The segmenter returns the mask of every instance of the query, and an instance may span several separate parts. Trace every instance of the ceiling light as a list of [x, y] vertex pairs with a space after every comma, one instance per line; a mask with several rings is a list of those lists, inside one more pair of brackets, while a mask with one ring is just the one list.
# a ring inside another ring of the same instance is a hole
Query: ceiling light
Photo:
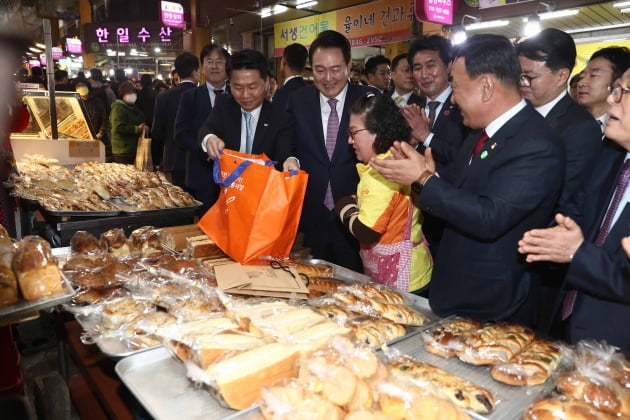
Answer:
[[507, 26], [510, 22], [507, 20], [494, 20], [492, 21], [482, 22], [470, 24], [465, 26], [465, 30], [468, 31], [472, 31], [481, 29], [485, 29], [498, 27]]
[[[539, 16], [540, 20], [545, 20], [563, 17], [566, 17], [575, 15], [579, 13], [579, 9], [567, 9], [565, 10], [556, 11], [550, 12], [541, 13], [537, 16]], [[524, 18], [523, 17], [523, 22], [527, 22], [528, 18], [528, 17]]]
[[615, 3], [614, 2], [613, 7], [620, 8], [628, 6], [630, 6], [630, 1], [625, 1], [621, 2]]
[[45, 49], [47, 47], [42, 43], [35, 43], [35, 46], [41, 49]]
[[310, 7], [314, 6], [318, 4], [318, 2], [314, 0], [309, 1], [307, 0], [308, 1], [303, 1], [296, 3], [296, 7], [297, 9], [301, 9]]
[[573, 33], [579, 33], [593, 31], [597, 31], [604, 30], [621, 28], [630, 26], [630, 23], [624, 23], [620, 24], [616, 24], [593, 27], [570, 30], [566, 30], [565, 32], [570, 34]]
[[32, 52], [37, 53], [41, 53], [44, 52], [40, 49], [33, 47], [29, 47], [29, 50]]
[[620, 13], [630, 13], [630, 8], [622, 8], [621, 10], [620, 8]]
[[288, 8], [286, 6], [279, 4], [277, 4], [273, 6], [273, 14], [275, 15], [286, 12]]
[[540, 17], [536, 14], [532, 14], [527, 18], [527, 22], [524, 28], [523, 33], [524, 37], [529, 37], [533, 36], [537, 34], [541, 31], [540, 21]]
[[467, 35], [465, 30], [463, 28], [453, 32], [453, 34], [451, 40], [453, 45], [461, 44], [462, 43], [467, 39]]
[[155, 47], [154, 50], [155, 53], [159, 53], [161, 52], [161, 48], [159, 47]]

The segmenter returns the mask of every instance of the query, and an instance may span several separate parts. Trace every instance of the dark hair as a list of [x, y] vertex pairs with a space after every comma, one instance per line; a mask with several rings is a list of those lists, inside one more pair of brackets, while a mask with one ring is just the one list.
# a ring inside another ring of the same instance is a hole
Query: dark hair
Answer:
[[193, 54], [189, 52], [184, 52], [176, 57], [174, 62], [174, 66], [181, 79], [187, 78], [191, 76], [193, 72], [199, 69], [199, 61], [197, 57]]
[[383, 55], [378, 55], [368, 59], [365, 64], [364, 73], [367, 74], [375, 74], [378, 66], [384, 64], [391, 65], [391, 61]]
[[576, 59], [576, 46], [571, 36], [563, 31], [553, 28], [546, 28], [537, 35], [517, 44], [516, 48], [518, 56], [523, 56], [531, 60], [543, 62], [554, 72], [562, 68], [573, 69]]
[[75, 78], [70, 82], [70, 86], [74, 89], [76, 89], [77, 85], [82, 84], [86, 86], [90, 92], [92, 89], [91, 85], [88, 80], [84, 77], [79, 76]]
[[452, 51], [451, 42], [447, 39], [438, 35], [432, 35], [427, 37], [418, 37], [413, 40], [409, 48], [407, 58], [411, 67], [413, 67], [413, 58], [418, 52], [428, 50], [438, 52], [440, 58], [446, 67], [451, 62], [452, 56]]
[[474, 78], [484, 74], [493, 74], [503, 85], [518, 89], [521, 71], [515, 48], [508, 39], [502, 36], [493, 34], [479, 34], [471, 37], [462, 43], [457, 45], [453, 50], [453, 59], [461, 57], [465, 59], [465, 67], [469, 77]]
[[230, 78], [232, 70], [258, 70], [261, 78], [266, 79], [270, 74], [266, 58], [261, 52], [251, 49], [245, 49], [232, 54], [231, 59], [227, 68], [227, 74]]
[[284, 48], [283, 56], [285, 59], [288, 67], [292, 70], [296, 72], [301, 72], [304, 70], [308, 56], [308, 52], [306, 48], [301, 44], [297, 43], [293, 43]]
[[118, 89], [119, 97], [121, 98], [126, 94], [135, 92], [135, 88], [133, 83], [132, 82], [127, 80], [128, 81], [124, 81], [119, 84]]
[[630, 50], [626, 47], [613, 46], [609, 47], [603, 48], [594, 53], [591, 57], [589, 61], [591, 61], [597, 58], [603, 58], [607, 60], [612, 64], [613, 72], [612, 82], [621, 77], [630, 66]]
[[200, 53], [200, 60], [201, 62], [215, 50], [219, 51], [224, 57], [225, 61], [226, 59], [226, 64], [229, 60], [230, 56], [228, 51], [224, 48], [217, 44], [211, 43], [212, 44], [205, 45], [202, 49]]
[[127, 80], [127, 78], [124, 70], [122, 69], [116, 69], [114, 73], [114, 77], [117, 81], [121, 82]]
[[141, 85], [144, 87], [142, 88], [147, 88], [152, 86], [152, 80], [151, 75], [147, 74], [142, 74], [140, 79]]
[[392, 60], [391, 69], [394, 72], [398, 65], [401, 60], [406, 60], [408, 55], [407, 53], [403, 53], [398, 55]]
[[581, 73], [577, 73], [571, 77], [569, 81], [569, 86], [571, 87], [579, 82], [582, 76], [582, 74]]
[[374, 151], [378, 154], [387, 152], [395, 141], [408, 141], [411, 133], [410, 129], [401, 113], [399, 108], [389, 95], [369, 94], [360, 98], [353, 103], [350, 110], [351, 114], [358, 115], [364, 115], [365, 128], [371, 133], [376, 135], [373, 145]]
[[55, 82], [57, 82], [61, 81], [65, 78], [68, 78], [68, 72], [64, 70], [56, 70], [54, 73], [54, 78]]
[[92, 68], [91, 70], [90, 68], [90, 79], [95, 80], [93, 81], [98, 81], [102, 82], [103, 81], [103, 77], [102, 72], [100, 69], [96, 68]]
[[317, 49], [324, 48], [322, 49], [331, 48], [339, 48], [342, 52], [345, 63], [350, 63], [351, 59], [351, 48], [350, 43], [346, 37], [340, 33], [332, 30], [328, 30], [321, 32], [311, 44], [309, 51], [309, 58], [312, 66], [313, 63], [313, 56]]

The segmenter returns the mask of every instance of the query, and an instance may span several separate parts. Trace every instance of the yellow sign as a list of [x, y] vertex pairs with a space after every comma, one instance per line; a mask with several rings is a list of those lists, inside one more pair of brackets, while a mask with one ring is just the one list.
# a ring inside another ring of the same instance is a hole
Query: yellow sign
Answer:
[[307, 46], [311, 44], [320, 32], [331, 29], [336, 30], [336, 12], [330, 12], [312, 16], [281, 23], [274, 24], [274, 56], [281, 56], [285, 47], [293, 43], [299, 43]]
[[573, 70], [573, 74], [579, 73], [585, 68], [589, 61], [591, 56], [598, 50], [606, 47], [617, 46], [622, 47], [626, 47], [630, 48], [630, 41], [624, 40], [618, 41], [611, 41], [592, 43], [577, 44], [576, 46], [577, 54], [576, 65]]

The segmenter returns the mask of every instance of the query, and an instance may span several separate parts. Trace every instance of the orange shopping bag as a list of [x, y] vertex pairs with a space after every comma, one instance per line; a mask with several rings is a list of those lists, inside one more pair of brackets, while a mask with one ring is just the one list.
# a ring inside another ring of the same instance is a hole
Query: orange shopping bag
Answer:
[[295, 240], [309, 174], [303, 171], [279, 172], [274, 167], [274, 163], [265, 155], [251, 155], [225, 149], [214, 162], [214, 181], [221, 186], [218, 200], [204, 215], [197, 225], [229, 256], [242, 264], [260, 265], [259, 256], [287, 257]]

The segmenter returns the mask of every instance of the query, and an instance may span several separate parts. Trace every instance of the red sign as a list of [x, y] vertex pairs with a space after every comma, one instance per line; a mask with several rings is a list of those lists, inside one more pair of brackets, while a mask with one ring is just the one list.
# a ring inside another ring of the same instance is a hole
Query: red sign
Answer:
[[420, 21], [446, 25], [452, 24], [453, 20], [454, 4], [454, 0], [414, 0], [414, 7], [416, 18]]

